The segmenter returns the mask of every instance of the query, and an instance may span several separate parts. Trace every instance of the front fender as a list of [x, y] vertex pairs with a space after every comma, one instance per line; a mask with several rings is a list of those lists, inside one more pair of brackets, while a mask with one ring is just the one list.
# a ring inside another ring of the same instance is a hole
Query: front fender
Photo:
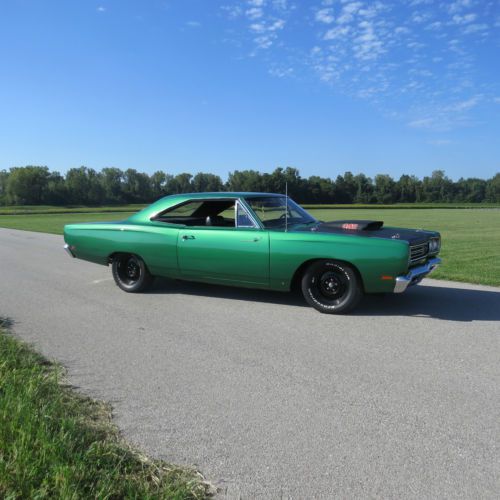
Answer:
[[276, 232], [271, 234], [270, 243], [270, 267], [271, 287], [277, 289], [290, 288], [295, 274], [307, 261], [319, 259], [328, 259], [339, 260], [352, 264], [358, 271], [363, 282], [364, 288], [367, 293], [389, 292], [393, 290], [396, 277], [406, 272], [408, 268], [408, 243], [404, 241], [374, 238], [365, 238], [361, 236], [353, 235], [313, 234]]

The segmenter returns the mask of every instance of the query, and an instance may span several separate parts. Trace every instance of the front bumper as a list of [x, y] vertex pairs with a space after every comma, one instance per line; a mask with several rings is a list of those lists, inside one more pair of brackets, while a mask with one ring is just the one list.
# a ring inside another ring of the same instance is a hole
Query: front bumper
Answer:
[[74, 258], [75, 257], [74, 253], [73, 253], [71, 248], [70, 245], [66, 244], [64, 245], [64, 249], [68, 254], [69, 255]]
[[393, 292], [396, 293], [401, 293], [405, 291], [408, 286], [414, 285], [418, 283], [426, 276], [432, 272], [438, 267], [441, 262], [441, 258], [435, 257], [428, 260], [428, 262], [420, 266], [415, 267], [410, 269], [406, 275], [396, 277], [396, 283]]

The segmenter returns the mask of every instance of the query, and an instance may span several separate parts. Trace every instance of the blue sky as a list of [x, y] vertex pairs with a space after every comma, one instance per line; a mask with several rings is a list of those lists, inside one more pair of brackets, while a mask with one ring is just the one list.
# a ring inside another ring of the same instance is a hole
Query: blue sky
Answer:
[[62, 172], [73, 166], [134, 168], [149, 172], [161, 169], [170, 173], [206, 171], [226, 177], [230, 170], [250, 168], [268, 172], [279, 166], [297, 166], [303, 175], [335, 176], [347, 170], [372, 176], [378, 173], [427, 175], [439, 168], [455, 179], [464, 176], [489, 177], [500, 171], [500, 1], [459, 0], [451, 1], [411, 0], [352, 1], [348, 0], [172, 0], [168, 1], [86, 0], [3, 0], [0, 10], [0, 169], [27, 164], [45, 165]]

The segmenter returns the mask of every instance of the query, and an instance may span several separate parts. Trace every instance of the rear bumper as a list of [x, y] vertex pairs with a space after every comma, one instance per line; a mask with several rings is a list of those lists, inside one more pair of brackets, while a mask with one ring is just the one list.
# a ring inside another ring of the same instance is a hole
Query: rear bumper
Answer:
[[410, 269], [408, 273], [404, 275], [396, 277], [396, 283], [393, 292], [396, 293], [401, 293], [405, 291], [408, 286], [414, 285], [418, 283], [426, 276], [432, 272], [438, 267], [441, 262], [441, 259], [437, 257], [429, 259], [427, 263]]
[[72, 251], [69, 245], [67, 244], [65, 244], [64, 246], [64, 250], [68, 253], [69, 257], [70, 255], [73, 259], [75, 256]]

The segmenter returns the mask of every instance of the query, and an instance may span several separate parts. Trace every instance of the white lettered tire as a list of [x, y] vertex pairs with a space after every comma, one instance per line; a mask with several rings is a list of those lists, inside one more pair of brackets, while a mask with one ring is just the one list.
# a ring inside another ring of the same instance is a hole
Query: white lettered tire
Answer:
[[301, 285], [302, 292], [307, 303], [322, 313], [335, 314], [340, 314], [345, 313], [353, 309], [359, 302], [363, 295], [362, 284], [356, 271], [349, 265], [343, 262], [332, 260], [321, 260], [311, 263], [302, 276]]

